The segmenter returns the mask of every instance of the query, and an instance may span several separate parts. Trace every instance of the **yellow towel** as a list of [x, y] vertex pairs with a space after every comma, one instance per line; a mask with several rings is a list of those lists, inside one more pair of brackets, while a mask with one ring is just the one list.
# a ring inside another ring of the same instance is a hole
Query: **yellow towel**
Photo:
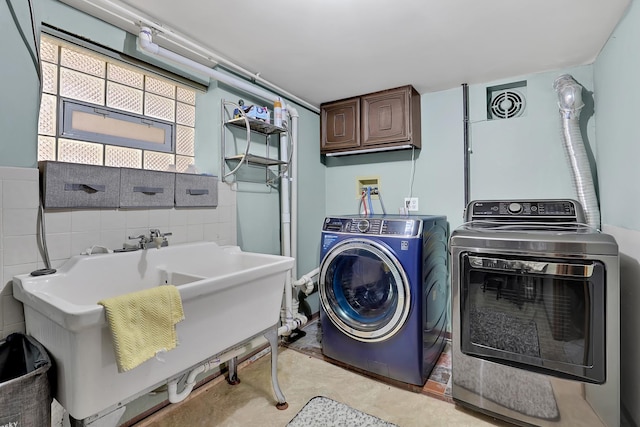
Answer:
[[101, 300], [97, 303], [104, 306], [108, 323], [110, 327], [119, 372], [124, 372], [130, 370], [156, 355], [158, 352], [171, 350], [177, 346], [175, 325], [184, 319], [182, 303], [178, 289], [170, 284]]

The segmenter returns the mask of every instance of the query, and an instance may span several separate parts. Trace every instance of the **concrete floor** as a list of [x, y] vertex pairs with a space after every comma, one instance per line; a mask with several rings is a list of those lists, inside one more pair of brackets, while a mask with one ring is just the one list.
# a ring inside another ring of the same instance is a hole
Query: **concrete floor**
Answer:
[[136, 427], [214, 426], [219, 427], [271, 426], [284, 427], [309, 400], [316, 396], [325, 396], [402, 427], [423, 426], [452, 426], [461, 427], [504, 426], [508, 424], [460, 408], [451, 403], [422, 394], [401, 389], [350, 371], [292, 349], [281, 347], [278, 360], [280, 385], [289, 405], [287, 410], [279, 410], [275, 408], [276, 399], [271, 384], [269, 355], [260, 358], [252, 363], [241, 365], [238, 374], [242, 382], [235, 386], [229, 385], [223, 378], [219, 378], [194, 391], [185, 401], [167, 407], [135, 425]]

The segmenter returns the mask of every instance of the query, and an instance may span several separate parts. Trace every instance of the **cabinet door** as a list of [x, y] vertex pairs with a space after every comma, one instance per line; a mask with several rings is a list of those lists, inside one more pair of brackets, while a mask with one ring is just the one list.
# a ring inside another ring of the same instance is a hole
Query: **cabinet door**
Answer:
[[346, 100], [338, 101], [321, 105], [321, 153], [357, 148], [360, 146], [360, 98], [352, 98]]
[[409, 86], [374, 93], [362, 96], [363, 119], [362, 130], [363, 146], [380, 145], [408, 143], [412, 138], [412, 90]]

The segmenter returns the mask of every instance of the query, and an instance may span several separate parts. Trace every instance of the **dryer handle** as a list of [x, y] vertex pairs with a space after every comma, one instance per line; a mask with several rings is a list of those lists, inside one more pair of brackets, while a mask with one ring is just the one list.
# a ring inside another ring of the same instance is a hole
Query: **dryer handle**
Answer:
[[500, 271], [508, 271], [532, 273], [538, 273], [553, 276], [557, 276], [581, 278], [592, 277], [594, 269], [594, 264], [575, 264], [561, 263], [543, 262], [526, 260], [506, 259], [485, 257], [473, 256], [468, 257], [471, 267]]

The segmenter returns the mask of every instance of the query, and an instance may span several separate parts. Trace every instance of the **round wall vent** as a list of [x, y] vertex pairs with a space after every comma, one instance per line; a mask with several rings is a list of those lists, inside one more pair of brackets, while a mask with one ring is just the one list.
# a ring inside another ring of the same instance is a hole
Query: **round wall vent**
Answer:
[[493, 118], [504, 119], [522, 116], [525, 108], [525, 98], [520, 92], [512, 90], [507, 90], [495, 94], [490, 104], [490, 110]]

